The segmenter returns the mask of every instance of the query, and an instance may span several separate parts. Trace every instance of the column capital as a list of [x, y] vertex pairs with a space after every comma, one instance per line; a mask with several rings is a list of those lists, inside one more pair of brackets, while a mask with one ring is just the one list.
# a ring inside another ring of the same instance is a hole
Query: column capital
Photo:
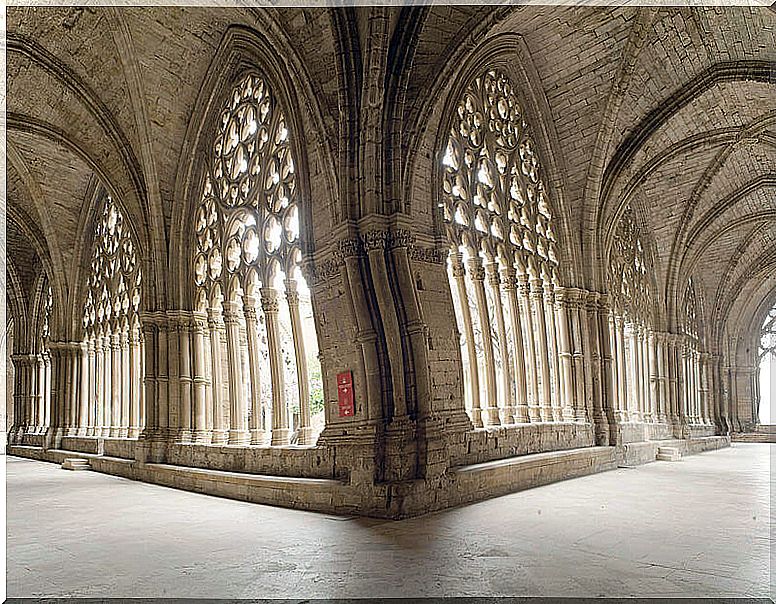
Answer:
[[277, 291], [273, 288], [269, 287], [264, 287], [260, 289], [262, 310], [266, 313], [275, 313], [279, 312], [279, 307]]

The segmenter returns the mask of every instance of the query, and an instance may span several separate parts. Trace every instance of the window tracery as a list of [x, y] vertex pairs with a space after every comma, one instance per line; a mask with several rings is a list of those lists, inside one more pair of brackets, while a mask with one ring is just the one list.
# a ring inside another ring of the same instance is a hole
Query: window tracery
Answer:
[[776, 305], [767, 314], [761, 329], [759, 350], [758, 351], [758, 357], [761, 362], [765, 360], [768, 355], [776, 362]]
[[[450, 251], [447, 268], [461, 340], [466, 405], [476, 425], [561, 419], [558, 366], [551, 357], [558, 348], [554, 319], [548, 326], [544, 312], [556, 313], [554, 294], [557, 281], [558, 253], [551, 205], [543, 179], [543, 173], [530, 128], [512, 82], [504, 73], [491, 68], [471, 82], [458, 102], [441, 160], [442, 197], [440, 204]], [[535, 339], [530, 332], [535, 328], [541, 332]]]
[[[238, 444], [263, 444], [270, 433], [267, 418], [272, 417], [272, 444], [286, 444], [290, 437], [290, 412], [299, 409], [299, 422], [295, 426], [300, 442], [311, 442], [310, 392], [322, 389], [310, 293], [301, 270], [299, 190], [289, 128], [284, 111], [266, 79], [256, 70], [241, 76], [222, 106], [208, 159], [202, 194], [195, 217], [196, 249], [193, 260], [193, 271], [198, 299], [212, 301], [215, 291], [225, 292], [223, 319], [233, 319], [243, 326], [246, 335], [233, 338], [226, 348], [241, 345], [248, 347], [248, 393], [237, 389], [237, 375], [242, 372], [233, 361], [224, 376], [213, 376], [233, 384], [227, 391], [232, 404], [229, 417], [231, 442]], [[246, 418], [251, 428], [249, 438], [244, 427]]]

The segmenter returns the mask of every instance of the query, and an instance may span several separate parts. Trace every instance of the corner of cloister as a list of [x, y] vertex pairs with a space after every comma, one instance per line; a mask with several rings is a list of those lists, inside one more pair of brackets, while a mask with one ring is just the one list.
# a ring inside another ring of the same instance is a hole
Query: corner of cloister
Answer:
[[658, 459], [660, 448], [686, 454], [724, 447], [740, 434], [768, 432], [776, 390], [776, 121], [774, 83], [776, 13], [765, 7], [657, 7], [441, 6], [282, 8], [8, 6], [7, 10], [6, 451], [13, 455], [54, 462], [81, 457], [97, 471], [199, 492], [296, 508], [394, 518], [413, 516], [553, 481]]

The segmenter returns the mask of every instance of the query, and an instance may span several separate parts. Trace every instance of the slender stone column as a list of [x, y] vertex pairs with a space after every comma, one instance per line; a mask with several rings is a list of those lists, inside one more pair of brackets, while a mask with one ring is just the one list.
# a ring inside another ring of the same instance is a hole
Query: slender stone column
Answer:
[[94, 357], [91, 372], [93, 377], [94, 387], [92, 396], [94, 397], [94, 428], [91, 435], [98, 437], [102, 436], [104, 397], [103, 374], [103, 361], [102, 336], [100, 331], [95, 331], [93, 338]]
[[628, 394], [628, 367], [626, 361], [625, 317], [621, 315], [617, 315], [615, 321], [617, 345], [618, 387], [618, 396], [622, 413], [622, 421], [630, 421], [631, 417], [630, 409], [631, 407]]
[[272, 430], [271, 445], [276, 446], [289, 444], [290, 435], [288, 410], [285, 399], [285, 391], [282, 355], [280, 345], [279, 320], [278, 316], [279, 308], [276, 289], [265, 287], [260, 290], [262, 309], [265, 315], [268, 344], [272, 391]]
[[498, 395], [494, 404], [500, 407], [501, 423], [510, 424], [515, 423], [515, 402], [513, 398], [510, 370], [510, 362], [508, 350], [505, 320], [501, 296], [501, 283], [498, 270], [498, 263], [494, 260], [484, 265], [488, 282], [492, 294], [495, 318], [501, 353], [501, 370], [498, 374], [499, 388], [503, 398], [502, 404], [498, 405]]
[[531, 291], [528, 273], [521, 273], [517, 275], [518, 282], [519, 298], [521, 302], [521, 311], [523, 319], [524, 331], [524, 348], [526, 355], [528, 394], [529, 392], [528, 409], [530, 422], [541, 422], [541, 406], [539, 390], [539, 368], [536, 351], [538, 345], [536, 341], [534, 322], [531, 299]]
[[188, 317], [182, 317], [178, 324], [179, 346], [179, 376], [180, 386], [179, 409], [177, 440], [182, 443], [192, 443], [192, 388], [191, 353], [191, 322]]
[[129, 339], [129, 378], [130, 392], [129, 401], [130, 405], [129, 412], [129, 425], [127, 434], [129, 438], [136, 438], [139, 436], [142, 424], [140, 419], [141, 409], [141, 393], [142, 389], [141, 378], [141, 364], [140, 335], [139, 328], [134, 318], [128, 335]]
[[193, 407], [193, 422], [192, 441], [196, 444], [208, 444], [210, 440], [210, 433], [207, 426], [207, 392], [209, 383], [206, 366], [205, 336], [207, 331], [207, 319], [205, 313], [195, 312], [193, 326]]
[[246, 394], [243, 388], [241, 353], [240, 324], [238, 315], [239, 307], [238, 302], [230, 301], [224, 303], [224, 321], [227, 337], [227, 350], [229, 366], [228, 378], [229, 382], [230, 416], [230, 426], [228, 440], [229, 445], [246, 445], [250, 443], [250, 435], [246, 427], [247, 411]]
[[640, 363], [641, 380], [642, 416], [644, 422], [650, 422], [654, 421], [654, 412], [652, 408], [652, 403], [650, 395], [650, 386], [652, 379], [652, 375], [650, 371], [650, 363], [648, 339], [648, 331], [646, 325], [639, 325]]
[[79, 345], [80, 375], [79, 410], [79, 414], [77, 436], [86, 436], [88, 432], [90, 403], [89, 390], [89, 346], [87, 342], [81, 342]]
[[110, 427], [109, 435], [112, 437], [119, 437], [120, 433], [122, 396], [121, 348], [121, 346], [119, 330], [118, 326], [116, 326], [110, 336], [111, 362], [110, 368], [112, 389], [109, 393], [112, 401]]
[[43, 356], [45, 368], [44, 410], [43, 429], [42, 433], [46, 433], [51, 422], [52, 402], [52, 377], [51, 356], [47, 349]]
[[666, 423], [668, 418], [667, 407], [667, 373], [665, 348], [666, 344], [665, 334], [657, 332], [654, 336], [654, 344], [655, 366], [657, 374], [656, 392], [655, 394], [657, 402], [657, 421], [660, 423]]
[[120, 376], [121, 388], [119, 422], [118, 437], [125, 438], [129, 437], [130, 414], [130, 399], [131, 395], [130, 378], [129, 341], [129, 331], [126, 323], [124, 321], [118, 334], [119, 341]]
[[559, 353], [561, 370], [563, 377], [562, 381], [563, 385], [562, 400], [562, 416], [565, 421], [573, 421], [575, 414], [575, 410], [573, 389], [574, 383], [572, 365], [572, 354], [570, 346], [568, 308], [569, 304], [568, 291], [564, 289], [559, 289], [556, 295], [557, 300], [559, 341], [560, 349]]
[[223, 368], [223, 358], [225, 350], [225, 338], [222, 338], [222, 333], [225, 337], [225, 330], [220, 305], [207, 310], [210, 329], [212, 367], [213, 415], [212, 444], [226, 444], [228, 431], [224, 409], [225, 382]]
[[21, 443], [23, 435], [28, 432], [31, 422], [32, 369], [29, 354], [17, 354], [12, 357], [15, 370], [15, 383], [14, 392], [17, 406], [14, 418], [18, 442]]
[[584, 296], [584, 292], [580, 290], [573, 290], [573, 294], [570, 301], [569, 312], [571, 316], [573, 358], [576, 378], [575, 383], [576, 386], [574, 394], [575, 421], [583, 423], [588, 419], [585, 390], [585, 382], [590, 378], [586, 376], [582, 334], [583, 332], [581, 314]]
[[204, 334], [204, 342], [205, 364], [204, 370], [206, 379], [205, 388], [205, 420], [204, 429], [207, 433], [202, 439], [208, 443], [212, 442], [214, 425], [214, 411], [216, 403], [214, 397], [215, 386], [214, 381], [213, 368], [215, 362], [213, 358], [213, 343], [211, 337], [211, 322], [208, 313], [206, 322], [208, 327]]
[[248, 364], [251, 387], [249, 430], [251, 435], [251, 445], [257, 445], [266, 444], [268, 436], [265, 432], [261, 419], [261, 389], [260, 358], [261, 352], [258, 334], [257, 301], [254, 296], [246, 295], [243, 299], [243, 310], [246, 322], [246, 330], [248, 350]]
[[610, 387], [612, 406], [612, 410], [615, 420], [619, 423], [623, 423], [627, 421], [627, 415], [624, 409], [624, 404], [620, 396], [621, 390], [620, 385], [622, 377], [620, 372], [621, 368], [619, 357], [618, 318], [615, 314], [614, 309], [609, 311], [608, 318], [610, 357], [610, 368], [611, 380]]
[[547, 329], [548, 349], [548, 365], [550, 369], [551, 383], [550, 410], [552, 421], [562, 421], [562, 401], [561, 384], [562, 378], [559, 369], [558, 341], [556, 327], [556, 311], [554, 287], [549, 275], [545, 273], [544, 278], [544, 299], [545, 317]]
[[144, 394], [142, 404], [145, 408], [143, 412], [144, 425], [140, 437], [141, 439], [158, 440], [160, 436], [158, 430], [158, 408], [156, 404], [157, 380], [157, 373], [158, 333], [155, 319], [151, 316], [144, 314], [141, 323], [143, 335], [144, 371]]
[[170, 399], [169, 395], [170, 389], [170, 385], [169, 366], [171, 354], [169, 343], [170, 337], [169, 325], [166, 317], [159, 316], [157, 326], [158, 331], [157, 335], [158, 357], [156, 380], [157, 390], [156, 394], [157, 406], [158, 436], [160, 440], [169, 440], [170, 436]]
[[33, 421], [31, 423], [32, 432], [36, 434], [41, 432], [43, 424], [43, 408], [45, 381], [45, 368], [41, 354], [35, 354], [33, 358], [31, 369], [34, 375], [34, 384], [32, 406]]
[[110, 335], [107, 330], [102, 332], [101, 363], [102, 405], [101, 430], [101, 436], [107, 438], [110, 434], [111, 421], [112, 413], [112, 391], [111, 354]]
[[483, 427], [479, 382], [479, 371], [471, 312], [468, 300], [468, 294], [465, 282], [465, 275], [466, 271], [463, 265], [461, 252], [456, 251], [450, 251], [450, 259], [453, 276], [456, 284], [464, 326], [464, 334], [466, 341], [471, 391], [472, 415], [472, 422], [475, 427]]
[[550, 377], [547, 330], [543, 305], [543, 285], [540, 277], [536, 276], [530, 279], [530, 296], [533, 308], [534, 326], [536, 330], [535, 343], [538, 374], [540, 381], [539, 400], [540, 421], [552, 421], [550, 402]]
[[496, 372], [491, 328], [484, 282], [485, 276], [481, 258], [477, 255], [471, 255], [467, 262], [470, 277], [473, 283], [483, 344], [483, 350], [485, 381], [485, 410], [484, 423], [489, 426], [501, 425], [497, 401], [496, 380]]
[[312, 434], [309, 387], [309, 380], [302, 322], [299, 305], [299, 299], [296, 280], [288, 279], [284, 282], [289, 310], [295, 351], [299, 397], [300, 417], [298, 444], [303, 445], [312, 444]]
[[514, 352], [512, 360], [512, 371], [514, 376], [516, 388], [516, 402], [515, 421], [521, 423], [529, 422], [528, 407], [528, 396], [526, 379], [525, 354], [523, 344], [523, 330], [520, 306], [517, 295], [517, 282], [515, 270], [512, 266], [504, 265], [502, 269], [502, 280], [503, 288], [507, 296], [511, 328], [511, 335], [512, 347]]
[[629, 420], [636, 422], [641, 421], [639, 386], [638, 352], [639, 348], [637, 344], [636, 330], [634, 324], [629, 321], [625, 323], [625, 331], [624, 333], [626, 341], [625, 348], [628, 366], [627, 374], [628, 378], [628, 410]]

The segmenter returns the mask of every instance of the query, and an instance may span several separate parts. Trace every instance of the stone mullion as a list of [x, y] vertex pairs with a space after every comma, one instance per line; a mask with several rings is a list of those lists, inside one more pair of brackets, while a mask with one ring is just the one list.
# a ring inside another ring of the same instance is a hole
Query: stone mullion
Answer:
[[179, 348], [179, 375], [180, 389], [178, 425], [177, 440], [182, 443], [192, 443], [192, 388], [193, 382], [191, 364], [191, 348], [192, 326], [189, 317], [181, 317], [178, 324]]
[[468, 294], [465, 281], [466, 270], [462, 261], [462, 254], [457, 251], [450, 251], [450, 258], [453, 276], [456, 284], [464, 326], [468, 357], [472, 410], [472, 422], [475, 427], [483, 427], [479, 382], [479, 371], [470, 306], [468, 300]]
[[227, 336], [228, 374], [230, 410], [230, 425], [228, 439], [228, 445], [246, 445], [250, 443], [250, 435], [246, 427], [247, 407], [243, 386], [239, 311], [240, 313], [239, 303], [234, 301], [224, 302], [224, 322]]
[[653, 372], [652, 395], [655, 401], [656, 413], [656, 422], [661, 423], [665, 423], [665, 413], [664, 380], [665, 374], [663, 364], [663, 334], [658, 332], [651, 332], [650, 339], [650, 362]]
[[547, 333], [543, 303], [543, 286], [541, 277], [537, 276], [530, 280], [530, 297], [532, 302], [534, 322], [536, 333], [534, 340], [538, 374], [540, 380], [539, 411], [541, 421], [551, 421], [549, 367]]
[[255, 297], [247, 295], [243, 298], [243, 310], [246, 322], [246, 331], [248, 351], [248, 364], [251, 387], [251, 412], [249, 424], [249, 431], [251, 435], [251, 444], [256, 445], [266, 444], [267, 436], [261, 421], [261, 383], [260, 360], [261, 351], [258, 334], [257, 302]]
[[617, 315], [615, 319], [617, 346], [618, 384], [618, 397], [620, 402], [621, 416], [621, 421], [630, 421], [631, 417], [629, 397], [627, 392], [628, 384], [628, 370], [626, 348], [625, 325], [625, 318], [621, 315]]
[[109, 433], [111, 437], [118, 437], [120, 434], [120, 418], [122, 399], [121, 345], [118, 330], [118, 326], [116, 326], [110, 337], [110, 352], [111, 363], [110, 367], [112, 388], [109, 394], [112, 400], [111, 410], [110, 431]]
[[210, 318], [205, 319], [207, 327], [205, 331], [203, 340], [205, 364], [204, 369], [204, 374], [206, 378], [205, 389], [205, 400], [204, 429], [206, 433], [203, 438], [207, 443], [212, 442], [214, 425], [214, 418], [213, 416], [215, 407], [214, 388], [215, 390], [213, 369], [214, 365], [213, 354], [213, 344], [211, 336]]
[[118, 435], [121, 439], [129, 437], [130, 414], [130, 375], [129, 352], [129, 333], [127, 324], [124, 322], [121, 327], [119, 338], [120, 375], [121, 387], [119, 425]]
[[102, 336], [100, 331], [95, 331], [94, 340], [94, 363], [91, 368], [94, 374], [94, 391], [93, 395], [95, 400], [94, 409], [94, 429], [91, 433], [95, 436], [102, 436], [103, 418], [103, 410], [105, 407], [105, 392], [103, 383], [105, 378], [103, 374], [105, 363], [105, 353], [102, 347]]
[[206, 368], [206, 347], [205, 336], [207, 329], [207, 319], [205, 313], [195, 312], [193, 326], [193, 420], [192, 441], [196, 444], [209, 444], [210, 436], [207, 426], [207, 414], [206, 416], [208, 380]]
[[642, 396], [646, 417], [645, 419], [651, 423], [655, 421], [656, 414], [654, 408], [653, 399], [651, 395], [651, 386], [654, 376], [650, 362], [649, 330], [646, 326], [642, 326], [641, 331], [642, 367], [642, 375], [643, 379]]
[[14, 427], [13, 431], [16, 435], [18, 442], [21, 442], [22, 436], [26, 431], [28, 422], [27, 415], [27, 402], [28, 392], [30, 389], [28, 381], [29, 376], [28, 365], [28, 361], [25, 355], [16, 354], [12, 356], [15, 371], [14, 380]]
[[625, 351], [627, 367], [628, 409], [629, 420], [636, 422], [641, 421], [639, 387], [638, 355], [637, 337], [634, 323], [627, 321], [624, 328], [625, 342]]
[[286, 297], [289, 309], [296, 361], [300, 414], [300, 424], [298, 430], [298, 445], [312, 444], [312, 435], [308, 372], [303, 330], [299, 304], [299, 296], [297, 290], [297, 284], [295, 280], [289, 279], [285, 281]]
[[47, 351], [44, 355], [45, 376], [44, 403], [44, 411], [43, 428], [42, 433], [46, 432], [51, 421], [52, 401], [51, 392], [52, 394], [52, 378], [51, 357], [50, 352]]
[[112, 403], [111, 357], [110, 334], [104, 329], [102, 339], [102, 345], [101, 368], [102, 378], [101, 382], [102, 386], [102, 399], [101, 436], [107, 438], [110, 434]]
[[42, 386], [41, 388], [42, 381], [39, 368], [40, 360], [40, 355], [34, 353], [30, 358], [31, 383], [30, 412], [30, 423], [27, 431], [34, 434], [38, 432], [40, 423], [39, 416], [40, 405]]
[[702, 424], [701, 396], [700, 375], [700, 355], [696, 347], [693, 351], [693, 388], [694, 416], [697, 424]]
[[138, 438], [141, 428], [141, 392], [142, 384], [141, 365], [140, 336], [138, 326], [132, 323], [128, 334], [129, 340], [129, 383], [130, 387], [129, 406], [129, 423], [127, 435], [130, 438]]
[[288, 410], [284, 395], [285, 391], [279, 325], [277, 291], [273, 288], [265, 287], [260, 289], [262, 309], [265, 317], [269, 352], [269, 358], [272, 392], [272, 431], [271, 442], [272, 446], [289, 444], [290, 431]]
[[142, 320], [143, 342], [143, 351], [145, 356], [144, 369], [144, 399], [143, 404], [145, 408], [144, 415], [145, 420], [141, 437], [149, 439], [159, 439], [158, 418], [158, 408], [156, 404], [157, 380], [158, 365], [157, 360], [158, 348], [157, 343], [159, 336], [155, 320], [151, 317], [144, 316]]
[[208, 309], [208, 320], [210, 328], [212, 370], [212, 416], [213, 420], [212, 439], [212, 444], [224, 444], [227, 440], [228, 431], [223, 403], [225, 387], [223, 367], [224, 340], [222, 336], [225, 332], [220, 306]]
[[79, 344], [80, 378], [79, 387], [80, 385], [79, 398], [79, 414], [77, 436], [86, 436], [88, 431], [89, 417], [89, 344], [85, 341]]
[[544, 280], [544, 305], [548, 339], [548, 359], [550, 368], [551, 380], [551, 392], [550, 405], [551, 419], [554, 421], [562, 421], [562, 401], [561, 386], [562, 378], [559, 368], [558, 342], [556, 320], [556, 307], [555, 302], [554, 285], [547, 274]]
[[514, 376], [516, 384], [516, 422], [524, 423], [529, 421], [528, 408], [528, 397], [526, 377], [525, 356], [523, 345], [523, 330], [520, 306], [517, 296], [517, 282], [514, 268], [510, 266], [503, 266], [502, 271], [502, 278], [503, 288], [507, 296], [511, 327], [511, 335], [514, 354], [512, 359]]
[[[512, 393], [510, 374], [510, 361], [507, 344], [506, 328], [501, 295], [501, 284], [498, 271], [498, 264], [495, 260], [485, 264], [486, 275], [493, 297], [494, 312], [501, 351], [502, 369], [498, 377], [501, 385], [501, 390], [505, 398], [500, 408], [503, 414], [502, 423], [515, 423], [515, 406]], [[498, 399], [495, 403], [498, 407]]]
[[709, 372], [708, 370], [710, 354], [705, 352], [700, 354], [700, 389], [701, 411], [701, 423], [704, 425], [710, 425], [709, 410]]
[[677, 427], [681, 425], [680, 413], [681, 399], [680, 389], [681, 385], [681, 375], [682, 367], [681, 354], [677, 337], [673, 334], [668, 335], [669, 351], [669, 373], [670, 414], [671, 423]]
[[564, 289], [558, 289], [556, 295], [556, 306], [558, 313], [557, 325], [559, 336], [559, 357], [562, 375], [562, 385], [563, 389], [561, 397], [562, 411], [562, 416], [565, 421], [573, 421], [575, 414], [575, 410], [573, 390], [574, 384], [569, 332], [569, 314], [568, 310], [569, 302], [568, 291]]
[[627, 421], [623, 406], [623, 402], [620, 396], [620, 378], [619, 349], [617, 319], [614, 310], [610, 310], [608, 314], [609, 348], [610, 346], [610, 383], [612, 411], [616, 421], [620, 423]]
[[496, 372], [492, 336], [485, 287], [485, 273], [482, 261], [478, 254], [469, 258], [467, 262], [470, 275], [474, 288], [481, 334], [482, 333], [485, 377], [485, 412], [484, 423], [489, 426], [500, 425], [500, 420], [497, 400], [496, 383]]
[[525, 338], [524, 343], [524, 349], [527, 354], [527, 374], [529, 389], [528, 411], [530, 422], [541, 422], [539, 386], [539, 371], [536, 352], [536, 342], [529, 281], [529, 276], [525, 273], [517, 275], [523, 319], [524, 330], [523, 334]]
[[573, 361], [575, 378], [574, 399], [575, 422], [586, 422], [588, 417], [585, 392], [585, 384], [588, 380], [585, 371], [585, 366], [582, 321], [581, 315], [584, 292], [580, 290], [574, 290], [570, 301], [569, 310], [571, 318], [571, 339], [573, 351]]
[[80, 350], [78, 343], [70, 342], [67, 344], [68, 374], [69, 381], [67, 393], [67, 416], [66, 435], [73, 436], [77, 435], [79, 391], [79, 375], [80, 359], [78, 353]]

